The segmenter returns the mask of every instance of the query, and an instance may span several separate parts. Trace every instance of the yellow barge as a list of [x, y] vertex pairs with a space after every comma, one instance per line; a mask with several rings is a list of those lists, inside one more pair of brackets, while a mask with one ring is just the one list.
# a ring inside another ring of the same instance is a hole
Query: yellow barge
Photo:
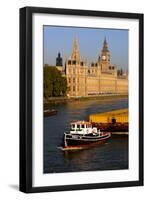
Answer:
[[99, 123], [114, 123], [112, 124], [117, 123], [128, 123], [128, 109], [121, 109], [119, 110], [115, 110], [113, 111], [100, 113], [96, 114], [92, 114], [89, 116], [89, 120], [90, 122]]
[[113, 131], [128, 131], [128, 109], [118, 109], [120, 110], [115, 110], [108, 112], [99, 113], [95, 114], [91, 114], [89, 117], [89, 120], [93, 125], [98, 127], [102, 129], [102, 130]]

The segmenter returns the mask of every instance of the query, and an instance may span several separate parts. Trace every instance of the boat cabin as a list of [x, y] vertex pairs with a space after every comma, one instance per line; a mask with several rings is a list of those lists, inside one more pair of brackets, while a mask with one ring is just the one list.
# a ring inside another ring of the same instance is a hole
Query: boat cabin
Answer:
[[91, 133], [93, 128], [92, 129], [92, 124], [90, 122], [82, 121], [76, 121], [78, 122], [74, 122], [70, 124], [70, 133], [75, 134], [73, 133], [78, 134], [86, 134]]

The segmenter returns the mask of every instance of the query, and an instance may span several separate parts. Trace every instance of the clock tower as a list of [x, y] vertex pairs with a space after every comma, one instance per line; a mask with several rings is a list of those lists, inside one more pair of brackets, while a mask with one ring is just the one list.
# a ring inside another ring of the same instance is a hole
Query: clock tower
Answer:
[[110, 60], [110, 52], [108, 46], [108, 42], [107, 44], [106, 36], [103, 43], [103, 47], [101, 53], [100, 60], [101, 70], [104, 71], [104, 72], [109, 70]]

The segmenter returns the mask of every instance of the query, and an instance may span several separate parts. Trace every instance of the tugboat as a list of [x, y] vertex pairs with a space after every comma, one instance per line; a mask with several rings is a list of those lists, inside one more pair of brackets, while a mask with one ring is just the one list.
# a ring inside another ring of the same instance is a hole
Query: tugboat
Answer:
[[74, 150], [88, 148], [92, 146], [94, 146], [98, 144], [104, 143], [105, 141], [111, 137], [111, 133], [109, 132], [101, 132], [100, 129], [95, 128], [97, 127], [92, 127], [92, 126], [91, 122], [83, 121], [78, 121], [70, 124], [70, 131], [68, 132], [64, 132], [64, 139], [63, 150]]

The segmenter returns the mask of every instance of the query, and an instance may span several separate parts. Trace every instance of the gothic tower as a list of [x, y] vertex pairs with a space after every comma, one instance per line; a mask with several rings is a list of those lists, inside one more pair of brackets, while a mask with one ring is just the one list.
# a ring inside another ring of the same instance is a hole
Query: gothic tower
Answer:
[[104, 71], [104, 72], [109, 70], [110, 60], [110, 52], [108, 46], [108, 42], [107, 44], [106, 36], [103, 43], [103, 48], [102, 48], [100, 60], [101, 70]]
[[82, 61], [80, 54], [79, 46], [77, 37], [75, 35], [74, 43], [73, 41], [73, 46], [72, 50], [71, 55], [67, 61], [66, 62], [66, 69], [65, 71], [67, 79], [68, 87], [68, 92], [69, 96], [85, 96], [86, 94], [86, 79], [87, 67], [85, 67], [85, 63], [86, 62]]
[[71, 60], [74, 61], [80, 62], [80, 54], [78, 42], [76, 35], [75, 37], [73, 47], [72, 53], [71, 56]]
[[62, 58], [60, 53], [59, 51], [58, 56], [56, 59], [56, 66], [63, 66], [62, 63]]

